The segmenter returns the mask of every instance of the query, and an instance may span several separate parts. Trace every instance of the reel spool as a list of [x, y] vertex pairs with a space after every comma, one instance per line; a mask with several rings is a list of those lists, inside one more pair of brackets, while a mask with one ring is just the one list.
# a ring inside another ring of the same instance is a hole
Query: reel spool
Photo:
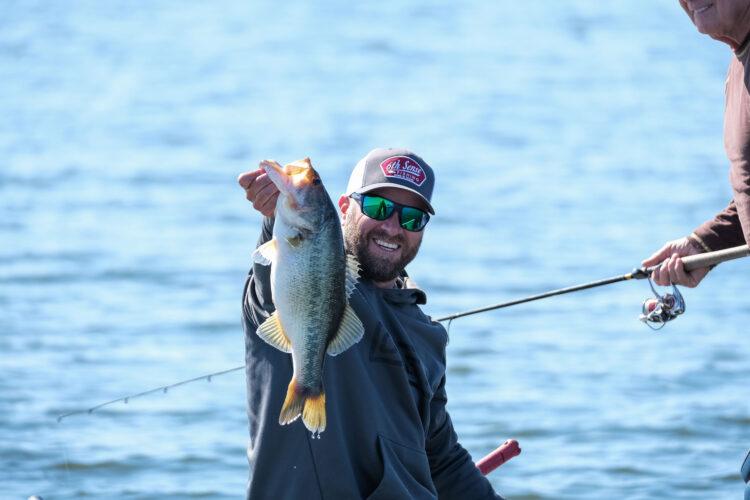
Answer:
[[649, 276], [648, 281], [655, 298], [649, 298], [644, 300], [642, 306], [642, 313], [638, 318], [652, 329], [657, 330], [663, 328], [666, 322], [673, 320], [679, 315], [685, 313], [685, 303], [684, 299], [676, 286], [672, 283], [672, 293], [661, 295], [656, 291]]

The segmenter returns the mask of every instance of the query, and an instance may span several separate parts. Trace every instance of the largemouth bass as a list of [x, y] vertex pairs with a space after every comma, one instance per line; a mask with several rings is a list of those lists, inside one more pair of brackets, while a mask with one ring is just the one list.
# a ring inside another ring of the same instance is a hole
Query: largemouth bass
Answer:
[[255, 262], [272, 265], [270, 274], [272, 297], [276, 311], [258, 327], [257, 334], [272, 346], [292, 354], [293, 374], [278, 422], [283, 425], [294, 421], [301, 415], [305, 426], [316, 436], [326, 428], [325, 395], [322, 378], [325, 355], [338, 355], [361, 340], [365, 328], [347, 301], [358, 280], [359, 268], [355, 258], [345, 253], [342, 232], [338, 214], [317, 173], [307, 158], [292, 163], [284, 167], [272, 160], [261, 161], [261, 166], [280, 192], [275, 209], [275, 221], [272, 239], [256, 249], [252, 257]]

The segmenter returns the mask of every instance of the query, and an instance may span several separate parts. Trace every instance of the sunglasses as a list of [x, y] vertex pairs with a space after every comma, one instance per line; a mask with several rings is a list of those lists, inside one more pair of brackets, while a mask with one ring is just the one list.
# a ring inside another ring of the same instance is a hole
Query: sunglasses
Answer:
[[412, 232], [418, 232], [422, 230], [429, 220], [429, 214], [421, 209], [400, 204], [379, 196], [369, 195], [365, 194], [353, 193], [350, 198], [357, 200], [364, 214], [373, 219], [382, 221], [388, 219], [396, 209], [399, 215], [399, 223], [402, 228]]

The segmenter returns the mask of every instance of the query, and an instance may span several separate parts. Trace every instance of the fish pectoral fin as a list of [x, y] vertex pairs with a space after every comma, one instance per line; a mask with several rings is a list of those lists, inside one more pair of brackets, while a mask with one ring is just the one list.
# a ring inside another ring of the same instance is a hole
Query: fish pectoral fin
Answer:
[[347, 349], [361, 340], [364, 334], [364, 326], [350, 305], [347, 304], [344, 311], [340, 325], [336, 334], [329, 343], [327, 347], [327, 355], [335, 356], [343, 352]]
[[360, 264], [355, 256], [351, 254], [347, 254], [346, 269], [346, 294], [347, 300], [351, 295], [354, 290], [359, 279], [360, 274], [361, 270]]
[[256, 333], [265, 341], [272, 346], [284, 352], [288, 353], [292, 353], [292, 346], [290, 341], [284, 332], [280, 323], [278, 313], [276, 311], [257, 328]]
[[275, 261], [277, 253], [276, 241], [275, 237], [270, 240], [257, 248], [252, 255], [253, 261], [259, 264], [264, 265], [268, 265]]

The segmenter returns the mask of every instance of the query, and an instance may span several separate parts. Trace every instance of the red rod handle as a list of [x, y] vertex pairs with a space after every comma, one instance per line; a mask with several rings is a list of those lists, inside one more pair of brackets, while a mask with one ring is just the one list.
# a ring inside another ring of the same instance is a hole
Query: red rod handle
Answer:
[[477, 462], [476, 465], [480, 470], [483, 475], [487, 475], [501, 465], [512, 458], [519, 455], [521, 452], [518, 442], [514, 439], [509, 439], [502, 445], [482, 459]]

